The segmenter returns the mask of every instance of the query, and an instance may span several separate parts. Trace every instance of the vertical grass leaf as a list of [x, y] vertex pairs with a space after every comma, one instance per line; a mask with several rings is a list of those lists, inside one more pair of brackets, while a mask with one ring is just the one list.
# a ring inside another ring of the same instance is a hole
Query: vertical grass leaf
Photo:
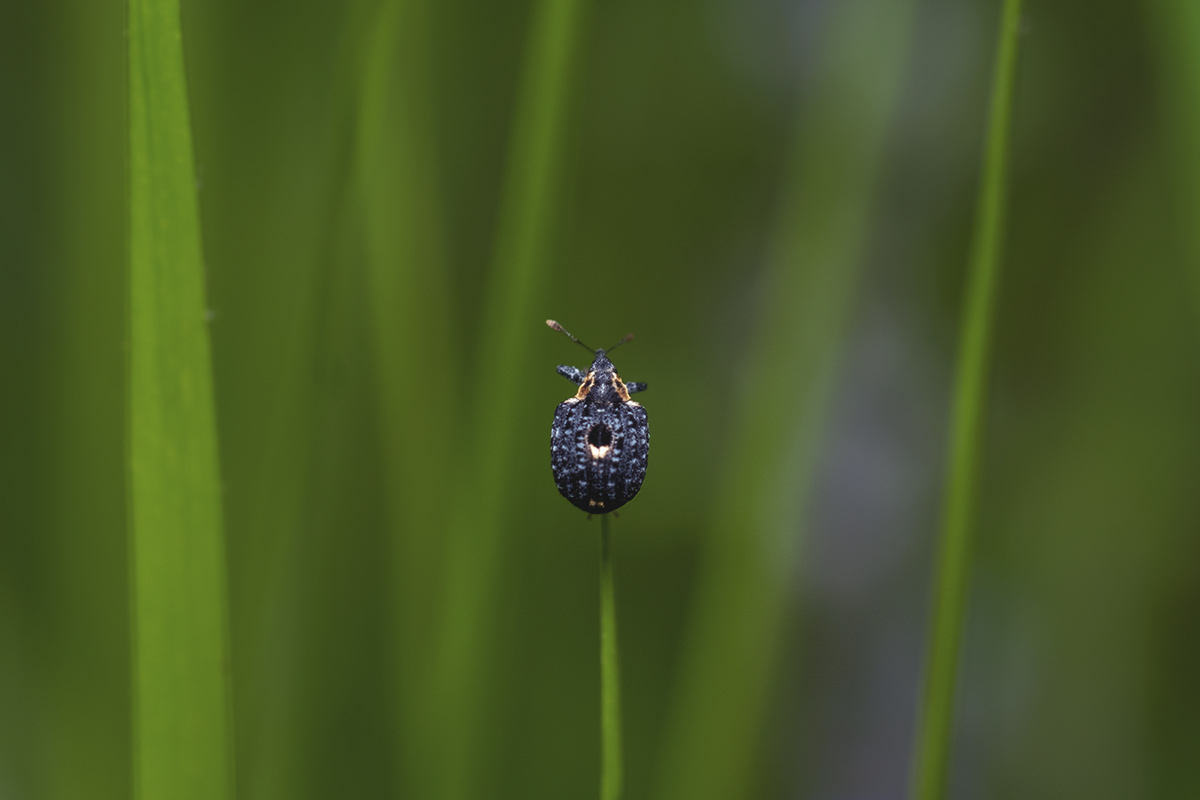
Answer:
[[455, 444], [454, 337], [445, 262], [432, 118], [429, 4], [424, 0], [382, 0], [363, 28], [364, 51], [356, 135], [356, 190], [361, 206], [382, 427], [396, 594], [396, 672], [399, 704], [399, 780], [403, 796], [427, 797], [436, 793], [436, 744], [427, 733], [440, 711], [428, 692], [431, 645], [429, 598], [437, 595], [436, 570], [444, 541], [450, 504], [440, 501], [449, 485], [450, 454], [459, 452]]
[[976, 500], [982, 431], [993, 323], [994, 298], [997, 292], [1005, 206], [1009, 132], [1013, 98], [1020, 17], [1020, 0], [1005, 0], [1001, 19], [975, 231], [965, 297], [953, 411], [945, 501], [935, 581], [930, 638], [926, 655], [922, 706], [918, 724], [912, 796], [921, 800], [939, 800], [946, 795], [961, 634], [965, 612], [970, 554], [970, 535]]
[[1150, 6], [1159, 46], [1155, 50], [1160, 59], [1159, 79], [1164, 88], [1163, 96], [1169, 99], [1162, 104], [1167, 124], [1163, 126], [1171, 156], [1180, 168], [1173, 171], [1184, 208], [1178, 216], [1186, 228], [1196, 255], [1189, 261], [1193, 264], [1191, 277], [1197, 298], [1200, 302], [1200, 269], [1193, 266], [1200, 263], [1200, 238], [1193, 223], [1200, 204], [1200, 155], [1195, 146], [1200, 130], [1200, 5], [1186, 0], [1162, 0]]
[[[568, 104], [585, 3], [581, 0], [540, 0], [534, 6], [518, 97], [493, 254], [478, 339], [479, 357], [474, 375], [495, 378], [497, 364], [504, 364], [504, 375], [525, 375], [528, 337], [542, 332], [534, 302], [535, 293], [543, 286], [558, 190]], [[485, 662], [487, 616], [502, 553], [500, 545], [512, 472], [505, 461], [511, 456], [515, 413], [523, 388], [520, 380], [497, 380], [489, 387], [488, 402], [476, 403], [469, 434], [473, 453], [460, 484], [471, 488], [455, 507], [448, 538], [441, 621], [438, 625], [432, 702], [440, 704], [438, 735], [443, 758], [444, 791], [437, 796], [458, 800], [478, 795], [472, 788], [477, 762], [474, 739], [479, 722], [480, 664]]]
[[203, 266], [178, 0], [129, 0], [130, 269], [129, 426], [135, 753], [135, 784], [137, 797], [216, 800], [230, 796], [232, 783], [224, 549], [213, 392], [206, 314]]
[[767, 275], [766, 301], [743, 381], [731, 452], [706, 538], [658, 796], [674, 800], [753, 796], [755, 775], [759, 773], [764, 716], [779, 650], [787, 585], [796, 554], [801, 514], [856, 286], [884, 149], [885, 134], [898, 99], [908, 57], [914, 3], [866, 1], [841, 6], [822, 57], [829, 81], [798, 129]]

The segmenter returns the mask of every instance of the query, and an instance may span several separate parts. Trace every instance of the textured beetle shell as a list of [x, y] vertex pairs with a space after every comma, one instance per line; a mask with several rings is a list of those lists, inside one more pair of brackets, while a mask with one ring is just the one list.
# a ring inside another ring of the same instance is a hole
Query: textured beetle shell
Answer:
[[641, 405], [629, 399], [623, 384], [601, 350], [578, 395], [563, 402], [557, 407], [551, 432], [551, 466], [557, 488], [573, 505], [589, 513], [606, 513], [620, 508], [637, 494], [643, 482], [647, 466], [649, 437], [647, 413]]

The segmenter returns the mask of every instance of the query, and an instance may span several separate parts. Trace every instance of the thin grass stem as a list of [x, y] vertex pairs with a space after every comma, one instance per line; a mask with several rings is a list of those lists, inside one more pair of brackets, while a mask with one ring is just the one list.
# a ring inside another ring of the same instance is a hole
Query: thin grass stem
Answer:
[[995, 298], [997, 291], [1003, 228], [1009, 137], [1019, 30], [1020, 0], [1005, 0], [1000, 28], [974, 240], [965, 303], [952, 424], [945, 506], [940, 540], [931, 631], [926, 660], [923, 703], [918, 724], [912, 795], [919, 800], [939, 800], [946, 795], [961, 636], [967, 597], [972, 521], [976, 504], [982, 419], [984, 415]]
[[601, 728], [602, 738], [600, 800], [619, 800], [622, 794], [623, 771], [621, 741], [619, 666], [611, 545], [610, 514], [602, 514], [600, 518], [601, 535], [600, 554], [600, 646], [601, 668]]

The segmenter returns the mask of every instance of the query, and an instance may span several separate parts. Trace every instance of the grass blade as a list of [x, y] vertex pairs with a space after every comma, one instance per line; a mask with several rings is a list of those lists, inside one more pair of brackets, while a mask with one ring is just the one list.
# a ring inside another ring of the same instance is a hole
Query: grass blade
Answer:
[[600, 568], [600, 646], [601, 668], [601, 722], [602, 744], [600, 800], [618, 800], [622, 795], [623, 772], [622, 761], [619, 663], [611, 545], [611, 523], [608, 514], [601, 514]]
[[[1163, 126], [1166, 141], [1171, 157], [1179, 168], [1173, 172], [1183, 209], [1179, 215], [1192, 239], [1191, 245], [1196, 253], [1200, 253], [1200, 240], [1192, 223], [1200, 206], [1200, 155], [1195, 146], [1200, 130], [1200, 6], [1187, 0], [1162, 0], [1149, 5], [1158, 45], [1155, 51], [1161, 61], [1158, 78], [1163, 87], [1163, 96], [1167, 99], [1162, 105], [1167, 124]], [[1193, 268], [1191, 277], [1196, 299], [1200, 302], [1200, 270]], [[1200, 263], [1200, 258], [1191, 258], [1193, 264]]]
[[129, 446], [132, 536], [134, 674], [135, 786], [138, 797], [217, 800], [230, 796], [232, 784], [224, 549], [213, 392], [206, 314], [203, 264], [178, 4], [175, 0], [129, 0], [130, 269]]
[[817, 452], [825, 412], [856, 287], [889, 124], [898, 99], [908, 57], [914, 3], [873, 0], [842, 5], [827, 37], [821, 73], [830, 75], [797, 131], [783, 205], [767, 270], [768, 301], [755, 334], [741, 388], [730, 453], [706, 537], [658, 793], [669, 800], [697, 800], [753, 796], [761, 762], [763, 725], [783, 627], [787, 586], [797, 550], [803, 500]]
[[931, 632], [926, 658], [923, 701], [917, 732], [913, 796], [922, 800], [938, 800], [946, 795], [961, 634], [967, 596], [971, 527], [977, 491], [981, 429], [985, 399], [1004, 220], [1008, 151], [1020, 18], [1020, 0], [1005, 0], [1002, 12], [974, 240], [964, 310], [952, 423], [946, 495], [938, 559]]
[[445, 495], [455, 444], [456, 401], [453, 340], [438, 182], [434, 173], [436, 154], [431, 91], [429, 4], [423, 0], [386, 0], [376, 6], [364, 30], [365, 58], [361, 80], [355, 179], [365, 227], [365, 253], [382, 426], [397, 605], [395, 660], [399, 692], [399, 779], [403, 796], [425, 797], [435, 795], [437, 758], [427, 734], [440, 710], [430, 701], [428, 655], [432, 645], [427, 598], [437, 595], [436, 571], [445, 538], [449, 504], [433, 500]]
[[[480, 352], [474, 376], [493, 376], [499, 363], [507, 374], [526, 375], [527, 338], [542, 331], [534, 294], [542, 290], [559, 185], [560, 163], [564, 145], [567, 105], [585, 5], [583, 0], [540, 0], [534, 7], [515, 115], [512, 140], [478, 342]], [[489, 389], [487, 402], [476, 403], [469, 430], [473, 456], [459, 485], [472, 487], [453, 510], [447, 544], [441, 615], [437, 629], [432, 700], [440, 708], [435, 732], [445, 786], [436, 796], [453, 800], [478, 796], [474, 786], [478, 764], [475, 739], [479, 725], [482, 674], [479, 665], [486, 663], [487, 616], [502, 555], [501, 541], [507, 496], [511, 496], [511, 475], [521, 473], [511, 468], [514, 422], [522, 391], [521, 381], [499, 381]]]

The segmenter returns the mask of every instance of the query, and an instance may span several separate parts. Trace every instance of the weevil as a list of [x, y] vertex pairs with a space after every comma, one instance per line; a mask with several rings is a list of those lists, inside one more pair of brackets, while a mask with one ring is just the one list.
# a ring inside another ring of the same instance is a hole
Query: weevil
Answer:
[[609, 349], [593, 350], [553, 320], [546, 320], [549, 327], [564, 334], [593, 354], [594, 360], [586, 372], [572, 366], [558, 365], [557, 372], [579, 386], [578, 392], [557, 406], [551, 430], [551, 466], [556, 486], [562, 495], [574, 505], [590, 514], [602, 514], [616, 510], [631, 500], [641, 488], [647, 467], [649, 438], [647, 413], [640, 404], [630, 399], [630, 395], [645, 390], [648, 384], [622, 381], [607, 353], [634, 338], [631, 333]]

